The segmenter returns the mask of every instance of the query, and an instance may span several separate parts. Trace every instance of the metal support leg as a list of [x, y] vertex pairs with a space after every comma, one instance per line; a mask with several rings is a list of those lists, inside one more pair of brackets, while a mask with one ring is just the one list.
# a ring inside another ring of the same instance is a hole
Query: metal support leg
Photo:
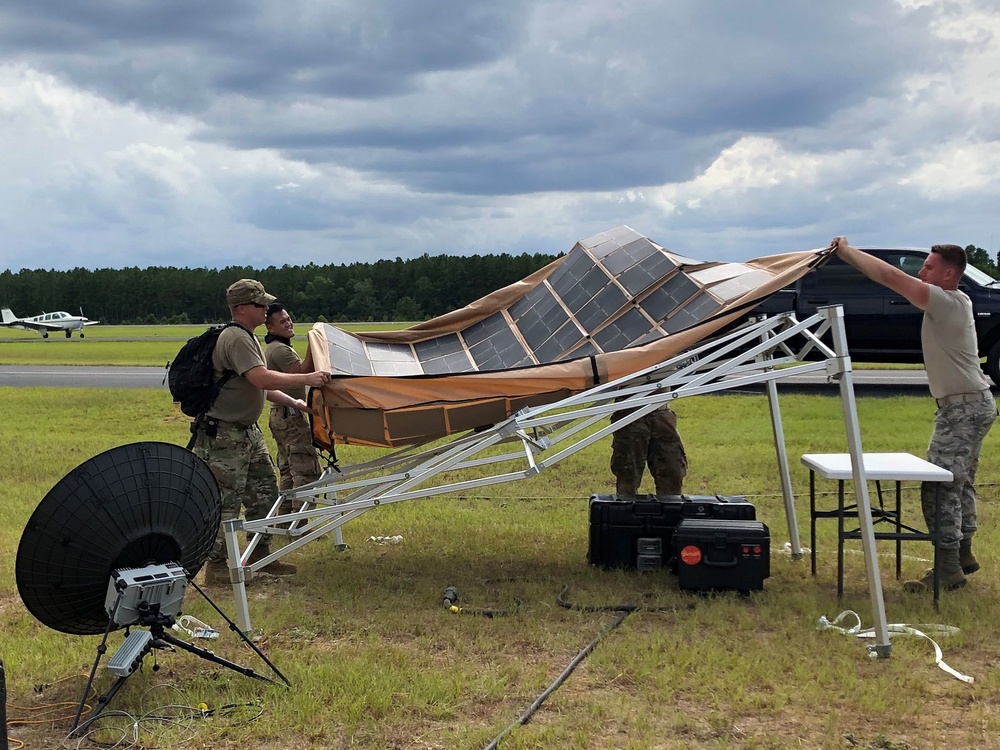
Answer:
[[766, 383], [772, 426], [772, 428], [785, 507], [786, 520], [789, 533], [792, 560], [802, 559], [803, 554], [799, 535], [786, 447], [778, 398], [777, 385], [773, 380]]
[[228, 562], [230, 570], [238, 624], [241, 630], [245, 633], [249, 632], [251, 625], [245, 583], [245, 572], [241, 564], [241, 556], [238, 538], [238, 533], [242, 526], [242, 521], [238, 519], [232, 519], [224, 523]]
[[870, 653], [883, 659], [892, 655], [885, 609], [868, 489], [863, 460], [863, 453], [853, 385], [853, 380], [843, 322], [843, 309], [838, 306], [822, 309], [830, 322], [835, 352], [842, 361], [840, 377], [840, 392], [846, 428], [858, 509], [860, 532], [866, 567], [874, 626], [877, 642], [869, 648]]

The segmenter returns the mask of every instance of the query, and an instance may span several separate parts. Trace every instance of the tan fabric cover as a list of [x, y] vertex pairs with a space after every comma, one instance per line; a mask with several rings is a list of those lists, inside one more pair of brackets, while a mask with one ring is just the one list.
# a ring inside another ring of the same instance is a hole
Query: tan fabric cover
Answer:
[[[816, 250], [761, 257], [744, 264], [770, 273], [768, 281], [726, 305], [709, 320], [644, 345], [574, 360], [540, 364], [511, 370], [443, 375], [393, 376], [335, 376], [311, 397], [322, 416], [313, 420], [313, 435], [317, 443], [329, 449], [336, 443], [397, 447], [497, 423], [523, 407], [553, 402], [600, 384], [626, 376], [674, 356], [744, 316], [763, 299], [790, 284], [824, 260], [826, 251]], [[459, 331], [510, 305], [551, 274], [562, 258], [531, 275], [460, 309], [404, 330], [355, 334], [362, 341], [412, 343]], [[316, 369], [332, 370], [325, 324], [316, 324], [307, 336]], [[683, 267], [686, 273], [712, 268], [720, 263], [705, 263]], [[594, 379], [595, 364], [600, 380]]]

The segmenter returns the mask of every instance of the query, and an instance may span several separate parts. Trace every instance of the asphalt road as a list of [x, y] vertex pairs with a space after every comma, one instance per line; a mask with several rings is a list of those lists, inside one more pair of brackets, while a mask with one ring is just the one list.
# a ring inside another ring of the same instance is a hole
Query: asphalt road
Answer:
[[167, 388], [164, 379], [166, 372], [163, 367], [69, 366], [0, 365], [0, 386], [28, 387], [33, 386], [60, 387], [102, 388]]
[[[165, 369], [161, 367], [65, 366], [42, 366], [10, 365], [0, 367], [0, 386], [28, 387], [32, 386], [98, 388], [166, 388], [164, 381]], [[856, 394], [863, 395], [927, 394], [926, 376], [924, 370], [855, 370], [853, 374]], [[778, 382], [781, 391], [823, 392], [837, 393], [838, 385], [827, 382], [824, 375], [791, 376]], [[763, 386], [746, 389], [747, 391], [762, 390]]]

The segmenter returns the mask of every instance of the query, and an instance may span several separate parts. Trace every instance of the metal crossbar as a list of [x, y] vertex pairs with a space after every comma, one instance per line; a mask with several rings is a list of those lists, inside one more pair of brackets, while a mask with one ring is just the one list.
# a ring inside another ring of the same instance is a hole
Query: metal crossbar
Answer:
[[[245, 584], [253, 574], [271, 562], [333, 531], [337, 545], [343, 545], [342, 526], [380, 505], [453, 493], [531, 477], [673, 400], [762, 384], [766, 389], [793, 557], [802, 557], [776, 385], [783, 378], [810, 373], [823, 373], [839, 383], [847, 436], [855, 470], [855, 484], [877, 641], [871, 649], [878, 656], [889, 656], [890, 649], [860, 441], [850, 359], [848, 355], [841, 306], [831, 306], [800, 322], [791, 313], [755, 320], [660, 363], [630, 375], [549, 404], [523, 409], [493, 427], [436, 443], [409, 446], [378, 459], [338, 469], [329, 467], [316, 482], [280, 494], [266, 518], [249, 521], [236, 519], [224, 523], [227, 549], [239, 624], [246, 632], [251, 628]], [[264, 536], [289, 536], [288, 544], [251, 563], [250, 554]], [[487, 475], [458, 481], [447, 479], [445, 473], [468, 469], [486, 470]], [[278, 510], [287, 499], [301, 505], [301, 511], [282, 514]], [[240, 550], [240, 531], [251, 535], [247, 548]], [[613, 423], [603, 422], [617, 411], [622, 415]], [[820, 339], [829, 332], [833, 347]]]

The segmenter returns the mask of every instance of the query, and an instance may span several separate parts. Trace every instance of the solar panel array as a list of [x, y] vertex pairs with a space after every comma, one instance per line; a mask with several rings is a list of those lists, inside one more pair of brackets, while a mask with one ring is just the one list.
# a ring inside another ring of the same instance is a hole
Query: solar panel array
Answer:
[[714, 314], [725, 302], [755, 287], [768, 274], [739, 263], [716, 264], [687, 274], [683, 266], [699, 263], [670, 253], [624, 225], [579, 242], [547, 278], [506, 309], [498, 311], [456, 333], [450, 333], [413, 344], [364, 342], [351, 334], [331, 326], [326, 327], [333, 369], [349, 375], [401, 376], [423, 374], [449, 374], [502, 370], [561, 361], [643, 344], [697, 324]]

